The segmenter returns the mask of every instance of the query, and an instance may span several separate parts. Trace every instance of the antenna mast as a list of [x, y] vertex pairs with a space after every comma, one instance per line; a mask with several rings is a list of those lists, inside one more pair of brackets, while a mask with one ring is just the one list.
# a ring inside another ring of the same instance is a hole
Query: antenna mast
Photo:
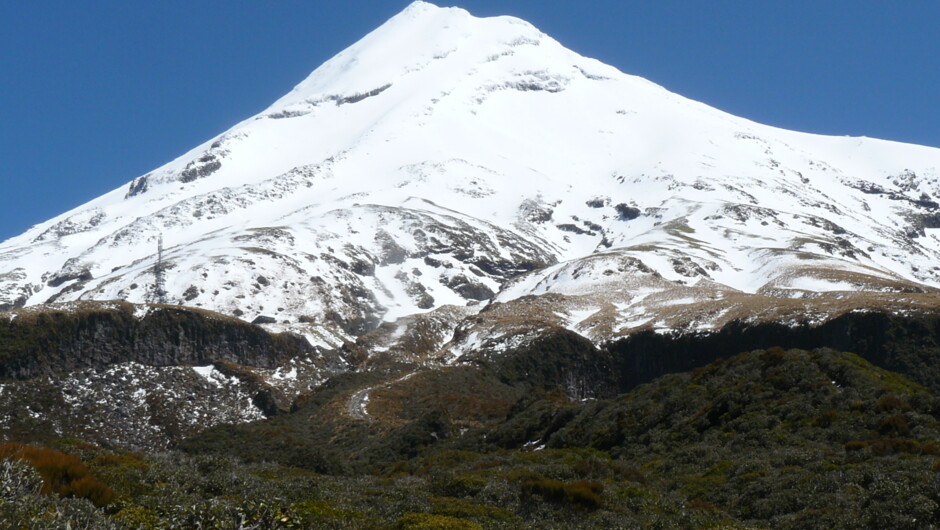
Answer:
[[158, 238], [158, 247], [157, 260], [154, 269], [155, 282], [154, 289], [154, 296], [156, 303], [166, 304], [165, 273], [165, 269], [163, 259], [163, 238], [161, 233]]

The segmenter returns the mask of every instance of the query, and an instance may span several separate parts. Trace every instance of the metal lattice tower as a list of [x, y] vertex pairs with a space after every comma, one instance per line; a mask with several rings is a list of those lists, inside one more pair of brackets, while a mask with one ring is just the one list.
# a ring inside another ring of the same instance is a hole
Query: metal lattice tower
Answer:
[[165, 274], [165, 269], [163, 259], [163, 241], [162, 234], [160, 234], [158, 240], [158, 247], [157, 260], [154, 269], [155, 282], [154, 287], [154, 299], [155, 303], [166, 304]]

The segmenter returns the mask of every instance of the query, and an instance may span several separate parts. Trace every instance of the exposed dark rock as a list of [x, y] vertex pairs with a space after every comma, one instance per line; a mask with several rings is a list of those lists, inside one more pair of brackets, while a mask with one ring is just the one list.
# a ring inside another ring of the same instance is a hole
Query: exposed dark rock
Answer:
[[0, 283], [5, 283], [9, 286], [10, 283], [16, 282], [18, 285], [12, 288], [6, 286], [5, 296], [0, 303], [0, 311], [7, 311], [14, 308], [23, 307], [28, 299], [33, 294], [34, 290], [33, 285], [25, 281], [28, 277], [25, 269], [20, 266], [15, 269], [0, 273]]
[[306, 115], [311, 112], [307, 110], [283, 110], [278, 112], [272, 113], [267, 115], [268, 118], [273, 119], [280, 119], [297, 117]]
[[926, 235], [925, 229], [933, 229], [940, 228], [940, 213], [933, 213], [929, 214], [917, 214], [912, 216], [911, 221], [913, 226], [908, 232], [908, 236], [912, 238], [921, 237]]
[[568, 79], [559, 76], [553, 75], [545, 71], [529, 71], [516, 75], [520, 80], [507, 82], [493, 88], [503, 88], [512, 89], [525, 92], [532, 91], [545, 91], [551, 93], [557, 93], [565, 90]]
[[636, 219], [641, 213], [639, 209], [634, 207], [631, 207], [624, 203], [620, 203], [615, 206], [615, 210], [616, 210], [619, 216], [620, 220], [624, 220], [626, 221]]
[[392, 84], [387, 84], [364, 93], [360, 93], [345, 97], [336, 98], [336, 105], [339, 106], [345, 104], [349, 104], [356, 103], [370, 97], [373, 97], [380, 94], [389, 88]]
[[921, 216], [922, 224], [924, 228], [930, 228], [932, 229], [936, 228], [940, 228], [940, 214], [934, 214], [926, 215]]
[[363, 260], [353, 260], [350, 265], [350, 270], [356, 274], [363, 276], [370, 276], [374, 275], [375, 269], [375, 264], [371, 261], [366, 260], [362, 259]]
[[477, 257], [473, 259], [466, 260], [466, 262], [475, 266], [487, 274], [503, 278], [510, 279], [516, 276], [544, 267], [554, 263], [549, 261], [532, 261], [524, 259], [520, 259], [513, 261], [502, 260], [494, 261], [485, 257]]
[[146, 192], [149, 187], [149, 180], [150, 174], [134, 179], [130, 184], [128, 191], [125, 196], [125, 198], [128, 198], [136, 196]]
[[34, 242], [47, 241], [55, 240], [70, 235], [87, 231], [100, 225], [108, 216], [99, 208], [94, 209], [73, 215], [55, 224], [33, 239]]
[[806, 222], [812, 226], [821, 228], [837, 235], [847, 234], [847, 232], [844, 228], [826, 219], [818, 217], [812, 216], [806, 218]]
[[400, 264], [408, 257], [406, 250], [397, 243], [392, 236], [386, 232], [382, 231], [376, 235], [376, 240], [380, 242], [382, 251], [381, 260], [381, 265], [396, 264]]
[[[923, 194], [917, 199], [913, 199], [907, 196], [897, 192], [888, 190], [876, 184], [865, 182], [858, 182], [854, 183], [846, 183], [847, 185], [860, 191], [866, 194], [887, 196], [890, 200], [903, 201], [908, 202], [915, 206], [930, 210], [935, 210], [940, 208], [940, 204], [933, 200], [928, 196]], [[910, 191], [910, 186], [900, 186], [904, 189]], [[905, 175], [907, 176], [917, 178], [913, 173]]]
[[587, 234], [590, 232], [581, 228], [574, 224], [560, 224], [555, 226], [560, 230], [567, 232], [571, 232], [577, 234]]
[[185, 183], [191, 182], [200, 178], [203, 178], [210, 175], [221, 168], [221, 163], [214, 154], [206, 154], [197, 160], [189, 163], [180, 174], [179, 181]]
[[67, 311], [55, 308], [23, 313], [11, 321], [0, 319], [0, 377], [21, 379], [86, 368], [95, 368], [121, 362], [132, 361], [151, 366], [204, 365], [216, 360], [223, 360], [251, 366], [273, 368], [279, 363], [310, 351], [312, 347], [302, 338], [287, 334], [272, 335], [260, 328], [219, 314], [177, 307], [159, 306], [139, 320], [133, 313], [134, 305], [109, 301], [110, 308], [89, 305], [81, 309]]
[[25, 306], [25, 304], [29, 297], [24, 296], [20, 296], [11, 303], [0, 303], [0, 312], [7, 311]]
[[256, 325], [263, 324], [273, 324], [278, 323], [276, 319], [272, 317], [263, 315], [258, 315], [251, 323]]
[[290, 411], [291, 404], [289, 399], [281, 392], [268, 384], [257, 374], [240, 365], [228, 362], [220, 361], [214, 363], [215, 368], [225, 375], [239, 379], [252, 394], [252, 402], [267, 418]]
[[405, 289], [408, 294], [420, 309], [431, 309], [434, 305], [434, 298], [427, 290], [425, 286], [417, 282], [413, 281], [404, 272], [400, 272], [395, 277], [401, 281], [406, 285]]
[[660, 334], [650, 331], [641, 332], [608, 345], [607, 349], [614, 354], [622, 392], [666, 374], [690, 370], [707, 364], [719, 358], [727, 358], [740, 352], [774, 347], [810, 349], [824, 347], [856, 353], [877, 366], [900, 373], [937, 392], [940, 388], [940, 313], [901, 316], [878, 313], [850, 313], [816, 326], [808, 325], [788, 326], [776, 323], [751, 325], [734, 322], [713, 333], [676, 335]]
[[377, 315], [364, 313], [350, 317], [344, 316], [335, 311], [327, 311], [324, 315], [326, 320], [334, 323], [340, 327], [345, 332], [355, 336], [361, 335], [376, 328], [381, 322], [381, 318]]
[[509, 351], [497, 357], [493, 367], [504, 382], [511, 384], [523, 384], [533, 389], [546, 390], [561, 386], [571, 399], [578, 399], [614, 396], [618, 389], [618, 381], [613, 369], [613, 360], [609, 352], [596, 349], [589, 340], [569, 330], [559, 329], [544, 334], [526, 345]]
[[494, 294], [490, 288], [482, 284], [476, 283], [460, 284], [452, 289], [465, 298], [471, 300], [483, 301], [492, 298]]
[[674, 270], [677, 273], [689, 278], [701, 277], [710, 278], [707, 272], [697, 263], [687, 256], [683, 256], [679, 258], [674, 258], [670, 260]]
[[859, 183], [851, 186], [866, 194], [883, 194], [887, 193], [884, 188], [876, 184], [864, 182]]
[[818, 243], [821, 249], [827, 253], [833, 255], [839, 255], [853, 259], [857, 259], [857, 255], [861, 255], [867, 258], [868, 254], [864, 251], [854, 246], [851, 242], [844, 238], [838, 237], [831, 242], [820, 242]]
[[418, 308], [423, 309], [430, 309], [434, 307], [435, 299], [428, 293], [423, 291], [417, 298], [416, 304]]
[[466, 299], [481, 301], [491, 299], [494, 295], [493, 291], [485, 285], [474, 281], [463, 275], [457, 275], [449, 279], [442, 278], [443, 282], [454, 291]]
[[190, 285], [182, 294], [183, 300], [187, 302], [191, 301], [199, 296], [200, 292], [198, 288], [194, 285]]
[[289, 407], [286, 409], [280, 407], [276, 394], [276, 390], [269, 386], [259, 390], [252, 397], [252, 403], [267, 417], [271, 417], [289, 411]]
[[553, 209], [550, 207], [540, 202], [532, 200], [527, 200], [521, 205], [520, 210], [522, 217], [526, 220], [532, 223], [542, 223], [550, 221], [553, 215]]
[[47, 299], [44, 303], [51, 304], [56, 302], [62, 297], [71, 293], [79, 292], [85, 288], [86, 284], [87, 283], [79, 281], [68, 286], [64, 288], [60, 291], [54, 294]]
[[604, 231], [602, 226], [592, 222], [588, 220], [583, 220], [582, 225], [586, 227], [590, 230], [596, 232]]
[[47, 285], [51, 287], [58, 287], [67, 282], [77, 280], [80, 282], [86, 282], [94, 278], [89, 270], [85, 269], [77, 271], [72, 270], [60, 272], [47, 281]]

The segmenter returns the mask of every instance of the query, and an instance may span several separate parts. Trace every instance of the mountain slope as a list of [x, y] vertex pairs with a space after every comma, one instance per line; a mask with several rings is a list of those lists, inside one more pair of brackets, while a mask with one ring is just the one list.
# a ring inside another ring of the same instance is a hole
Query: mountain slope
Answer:
[[70, 436], [96, 443], [140, 450], [155, 450], [216, 424], [249, 422], [288, 411], [296, 396], [353, 367], [342, 352], [323, 352], [309, 346], [302, 338], [288, 334], [274, 335], [238, 319], [206, 311], [162, 305], [133, 305], [128, 303], [83, 301], [25, 308], [4, 313], [0, 321], [0, 439], [46, 440]]
[[[271, 328], [302, 331], [312, 343], [334, 346], [404, 316], [495, 299], [516, 319], [531, 319], [529, 294], [539, 297], [545, 325], [567, 327], [599, 342], [640, 329], [715, 329], [750, 306], [792, 308], [765, 318], [785, 321], [808, 311], [823, 319], [854, 309], [915, 303], [933, 306], [940, 276], [939, 150], [872, 139], [826, 137], [776, 129], [734, 117], [572, 52], [524, 21], [508, 17], [478, 19], [462, 10], [417, 2], [323, 65], [267, 110], [130, 183], [0, 244], [0, 308], [79, 299], [151, 300], [157, 238], [165, 238], [168, 300], [250, 319], [264, 315], [276, 322]], [[488, 337], [519, 333], [485, 317], [478, 334], [461, 333], [439, 353], [452, 360]]]
[[[366, 490], [388, 492], [396, 484], [407, 483], [413, 494], [382, 499], [374, 504], [386, 509], [425, 494], [462, 500], [468, 511], [460, 513], [488, 527], [504, 527], [486, 519], [481, 506], [495, 506], [516, 514], [533, 527], [646, 527], [658, 525], [688, 527], [859, 528], [923, 528], [938, 523], [936, 499], [940, 428], [936, 394], [896, 373], [878, 368], [855, 355], [823, 348], [811, 351], [772, 348], [737, 354], [687, 372], [669, 374], [609, 399], [574, 399], [557, 391], [534, 391], [525, 383], [494, 376], [489, 367], [470, 365], [423, 371], [372, 389], [368, 421], [351, 417], [336, 403], [355, 383], [349, 378], [298, 408], [297, 413], [250, 425], [214, 427], [179, 446], [192, 454], [238, 455], [249, 461], [273, 461], [334, 474], [345, 465], [358, 472], [356, 479], [377, 475], [387, 480], [383, 487], [353, 488], [354, 496], [334, 495], [329, 500], [343, 506]], [[505, 527], [526, 527], [521, 522], [506, 523]]]

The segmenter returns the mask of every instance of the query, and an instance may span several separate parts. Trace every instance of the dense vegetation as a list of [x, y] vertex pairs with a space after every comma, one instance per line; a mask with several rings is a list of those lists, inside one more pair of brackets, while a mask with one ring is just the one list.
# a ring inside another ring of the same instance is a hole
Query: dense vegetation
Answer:
[[[789, 528], [921, 528], [940, 524], [940, 400], [930, 390], [846, 352], [770, 349], [746, 353], [688, 372], [669, 375], [611, 399], [573, 400], [562, 390], [522, 386], [486, 366], [420, 372], [375, 394], [374, 421], [344, 419], [333, 408], [350, 389], [385, 380], [375, 374], [344, 376], [281, 419], [235, 428], [215, 429], [181, 447], [187, 451], [142, 455], [69, 441], [55, 442], [48, 450], [69, 454], [87, 470], [86, 476], [114, 492], [99, 508], [78, 491], [42, 496], [43, 478], [13, 453], [5, 462], [0, 517], [52, 528], [68, 518], [94, 528], [121, 527], [371, 528], [760, 527]], [[262, 443], [248, 444], [250, 440], [269, 440], [279, 450], [266, 452]], [[315, 452], [302, 436], [311, 434], [321, 450]], [[465, 403], [459, 392], [478, 397]], [[388, 370], [409, 373], [408, 366]], [[283, 452], [293, 440], [295, 452]], [[241, 459], [222, 454], [237, 451]]]

